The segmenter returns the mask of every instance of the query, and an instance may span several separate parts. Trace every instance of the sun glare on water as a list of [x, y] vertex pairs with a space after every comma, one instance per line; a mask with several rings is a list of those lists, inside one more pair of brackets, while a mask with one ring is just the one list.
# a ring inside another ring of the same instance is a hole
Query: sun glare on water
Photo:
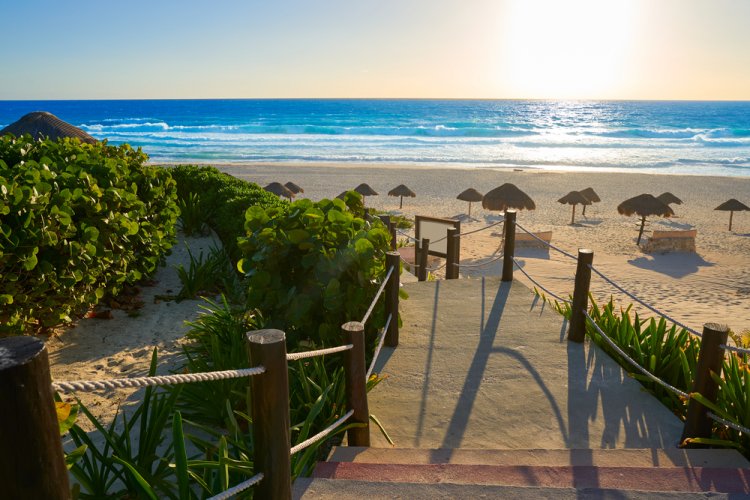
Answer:
[[510, 2], [502, 17], [502, 44], [503, 62], [499, 68], [498, 78], [518, 97], [541, 98], [605, 98], [616, 93], [624, 80], [633, 79], [629, 72], [631, 53], [635, 35], [635, 11], [638, 3], [628, 0], [515, 0]]

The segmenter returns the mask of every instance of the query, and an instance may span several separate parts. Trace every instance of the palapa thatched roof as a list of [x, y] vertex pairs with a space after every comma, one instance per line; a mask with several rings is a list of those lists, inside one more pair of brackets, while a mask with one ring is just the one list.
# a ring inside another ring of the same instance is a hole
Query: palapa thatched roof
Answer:
[[750, 211], [750, 207], [735, 199], [730, 199], [717, 207], [713, 210], [728, 211]]
[[409, 197], [416, 197], [416, 194], [409, 188], [403, 184], [402, 184], [388, 192], [388, 196]]
[[288, 198], [292, 198], [295, 194], [285, 186], [278, 182], [273, 182], [262, 188], [265, 190], [279, 196], [283, 196]]
[[628, 216], [635, 214], [644, 217], [656, 215], [666, 217], [674, 215], [673, 210], [666, 204], [649, 194], [642, 194], [624, 201], [617, 208], [618, 213]]
[[513, 184], [509, 183], [505, 183], [484, 195], [482, 202], [482, 206], [486, 209], [504, 211], [510, 208], [535, 210], [535, 203], [529, 196]]
[[304, 189], [294, 183], [290, 181], [286, 183], [283, 185], [293, 193], [296, 194], [301, 193], [299, 192], [304, 193]]
[[558, 202], [563, 204], [576, 205], [580, 204], [583, 205], [590, 205], [593, 203], [580, 192], [576, 191], [571, 191], [566, 195], [559, 199]]
[[363, 183], [359, 185], [353, 190], [364, 196], [369, 196], [378, 195], [378, 193], [367, 184]]
[[53, 140], [57, 140], [64, 137], [76, 138], [83, 142], [93, 144], [98, 141], [93, 137], [79, 128], [61, 120], [51, 113], [40, 111], [36, 111], [25, 115], [17, 121], [0, 130], [0, 135], [11, 134], [18, 137], [25, 134], [29, 134], [36, 139], [42, 139], [48, 137]]
[[593, 203], [597, 203], [601, 201], [601, 200], [597, 193], [590, 187], [588, 187], [583, 190], [579, 191], [586, 198]]
[[458, 200], [470, 202], [477, 202], [482, 201], [483, 195], [473, 188], [469, 188], [464, 191], [457, 196]]
[[670, 192], [666, 192], [655, 197], [667, 205], [674, 204], [680, 205], [684, 202]]

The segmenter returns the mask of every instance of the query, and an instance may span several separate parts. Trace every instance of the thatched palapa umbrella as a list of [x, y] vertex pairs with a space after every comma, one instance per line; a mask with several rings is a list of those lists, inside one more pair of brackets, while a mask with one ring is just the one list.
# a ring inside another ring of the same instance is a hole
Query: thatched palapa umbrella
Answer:
[[294, 194], [304, 193], [304, 189], [294, 183], [290, 181], [290, 182], [285, 183], [284, 186], [288, 189]]
[[[590, 187], [588, 187], [583, 190], [579, 191], [583, 196], [589, 200], [592, 204], [600, 202], [601, 200], [597, 193]], [[586, 204], [583, 207], [582, 215], [585, 216], [586, 214]]]
[[735, 199], [730, 199], [717, 207], [713, 210], [730, 211], [729, 228], [728, 230], [731, 231], [732, 229], [733, 211], [750, 211], [750, 207], [742, 203]]
[[29, 134], [35, 139], [48, 137], [53, 140], [67, 137], [76, 138], [83, 142], [93, 144], [98, 141], [83, 130], [61, 120], [54, 115], [48, 112], [36, 111], [25, 115], [17, 121], [0, 130], [0, 136], [10, 133], [17, 137], [25, 134]]
[[642, 194], [624, 201], [617, 207], [618, 213], [628, 216], [635, 214], [639, 215], [642, 219], [637, 241], [639, 245], [645, 225], [646, 217], [656, 215], [666, 217], [674, 216], [674, 213], [670, 207], [652, 195], [648, 194]]
[[655, 197], [667, 205], [675, 204], [680, 205], [684, 202], [670, 192], [666, 192]]
[[403, 204], [403, 196], [412, 197], [416, 197], [416, 195], [413, 191], [403, 184], [402, 184], [388, 192], [388, 196], [396, 196], [400, 197], [400, 204], [399, 209], [401, 209]]
[[489, 210], [505, 211], [509, 208], [535, 210], [535, 203], [529, 196], [513, 184], [506, 183], [486, 193], [482, 200], [482, 207]]
[[279, 182], [273, 182], [262, 188], [265, 190], [279, 196], [284, 196], [290, 199], [294, 196], [293, 192]]
[[572, 216], [570, 224], [575, 224], [575, 208], [577, 204], [582, 204], [584, 207], [593, 203], [588, 199], [581, 193], [577, 191], [571, 191], [566, 195], [558, 200], [559, 203], [572, 205]]
[[367, 184], [363, 183], [358, 185], [354, 190], [363, 196], [363, 207], [365, 203], [365, 196], [372, 196], [379, 194]]
[[468, 215], [470, 218], [471, 214], [471, 202], [478, 202], [483, 200], [483, 195], [473, 188], [469, 188], [462, 192], [457, 196], [457, 199], [469, 202], [469, 206]]

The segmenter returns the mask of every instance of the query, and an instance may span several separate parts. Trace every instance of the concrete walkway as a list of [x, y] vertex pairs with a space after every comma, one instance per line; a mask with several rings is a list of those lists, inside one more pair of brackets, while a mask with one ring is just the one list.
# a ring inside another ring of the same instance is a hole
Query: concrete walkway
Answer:
[[[548, 449], [645, 448], [671, 448], [677, 445], [682, 429], [682, 423], [599, 349], [589, 343], [576, 344], [566, 341], [567, 322], [520, 283], [501, 283], [498, 277], [405, 284], [410, 299], [401, 302], [404, 323], [400, 335], [400, 345], [395, 349], [384, 348], [375, 371], [388, 377], [369, 393], [369, 411], [380, 420], [399, 448]], [[391, 447], [376, 428], [371, 433], [373, 447]]]

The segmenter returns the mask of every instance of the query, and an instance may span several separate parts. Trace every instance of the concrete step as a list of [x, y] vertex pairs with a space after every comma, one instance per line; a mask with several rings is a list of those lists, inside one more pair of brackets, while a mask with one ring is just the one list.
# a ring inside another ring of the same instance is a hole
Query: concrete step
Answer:
[[628, 467], [700, 467], [723, 468], [750, 468], [750, 462], [735, 450], [723, 449], [535, 449], [528, 450], [514, 449], [428, 449], [353, 447], [334, 447], [331, 451], [328, 460], [334, 462], [343, 462], [391, 464], [457, 464], [466, 465], [583, 466]]
[[656, 498], [663, 500], [727, 500], [739, 498], [736, 494], [709, 492], [692, 493], [684, 492], [660, 492], [656, 494], [652, 491], [624, 491], [615, 489], [593, 488], [551, 488], [441, 483], [437, 484], [372, 482], [352, 480], [338, 480], [318, 478], [298, 478], [294, 485], [293, 496], [295, 500], [385, 500], [397, 499], [420, 500], [461, 499], [496, 499], [533, 500], [543, 499], [558, 500], [649, 500]]
[[583, 489], [590, 488], [660, 492], [716, 492], [736, 494], [750, 494], [750, 469], [741, 468], [659, 467], [533, 466], [443, 464], [379, 464], [340, 462], [320, 462], [312, 475], [319, 478], [390, 483], [414, 483], [429, 484], [440, 483], [549, 488], [564, 488]]

